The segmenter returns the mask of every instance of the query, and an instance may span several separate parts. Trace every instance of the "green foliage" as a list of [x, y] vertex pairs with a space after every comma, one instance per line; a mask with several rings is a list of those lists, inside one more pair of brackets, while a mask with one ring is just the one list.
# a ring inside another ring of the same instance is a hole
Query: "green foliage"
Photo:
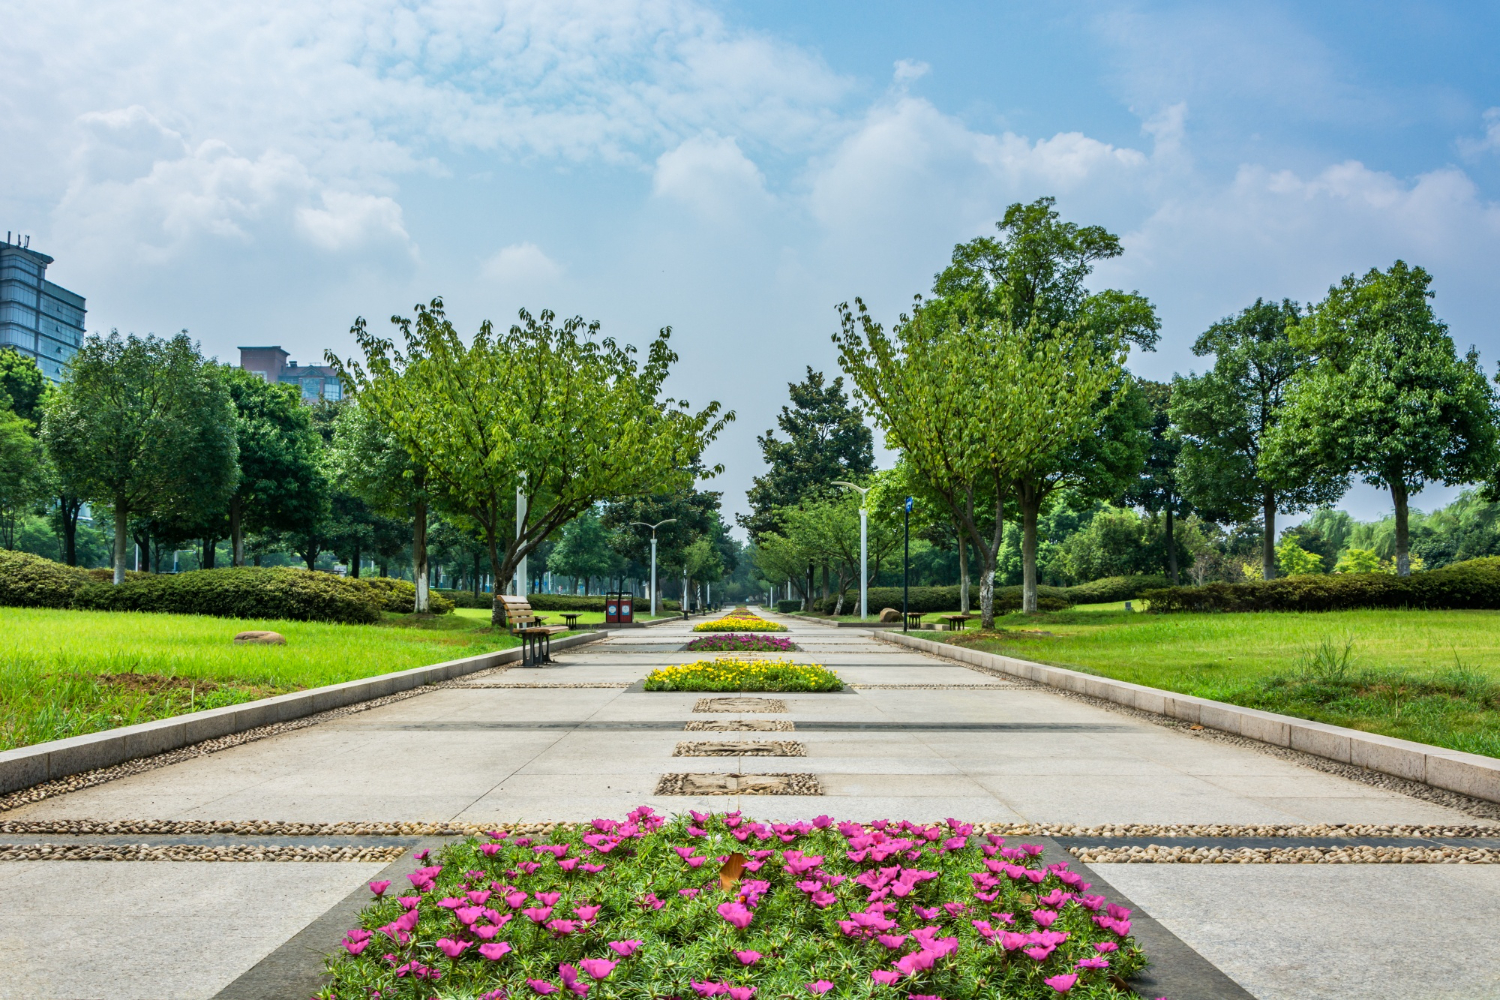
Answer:
[[1134, 510], [1106, 507], [1091, 519], [1085, 528], [1070, 535], [1060, 547], [1056, 562], [1069, 579], [1084, 581], [1129, 574], [1136, 570], [1144, 552], [1145, 522]]
[[[602, 596], [591, 596], [533, 593], [527, 597], [528, 604], [536, 611], [571, 611], [604, 613], [606, 609], [606, 598]], [[476, 599], [469, 591], [433, 589], [434, 601], [439, 596], [458, 607], [490, 609], [493, 603], [490, 595], [484, 592]], [[668, 610], [678, 610], [680, 606], [676, 600], [658, 602], [658, 607]], [[637, 597], [636, 610], [638, 617], [649, 604], [649, 599]]]
[[[960, 595], [958, 586], [939, 587], [911, 587], [909, 593], [908, 610], [925, 614], [958, 611]], [[873, 587], [868, 590], [868, 606], [871, 617], [875, 617], [885, 608], [901, 610], [903, 587]], [[1042, 610], [1060, 610], [1072, 605], [1069, 589], [1040, 586], [1038, 600]], [[1018, 610], [1021, 606], [1022, 588], [1018, 586], [995, 588], [993, 599], [995, 609], [1000, 612]], [[836, 595], [813, 601], [813, 612], [825, 615], [832, 614], [837, 600]], [[847, 615], [851, 608], [857, 613], [857, 591], [852, 595], [853, 605], [846, 597], [844, 610]]]
[[1129, 575], [1102, 578], [1062, 589], [1066, 600], [1076, 605], [1109, 603], [1139, 599], [1145, 591], [1167, 586], [1167, 579], [1160, 575]]
[[49, 390], [49, 385], [34, 359], [9, 346], [0, 347], [0, 410], [9, 409], [22, 419], [37, 424], [41, 422], [43, 405]]
[[1286, 421], [1269, 440], [1271, 459], [1286, 462], [1309, 455], [1325, 467], [1358, 474], [1365, 483], [1391, 490], [1395, 511], [1395, 555], [1398, 574], [1408, 574], [1408, 497], [1432, 480], [1452, 485], [1484, 479], [1497, 465], [1496, 398], [1473, 350], [1460, 359], [1445, 325], [1433, 315], [1430, 274], [1398, 260], [1385, 273], [1373, 268], [1360, 279], [1348, 274], [1291, 332], [1291, 341], [1315, 361], [1289, 392]]
[[301, 402], [297, 385], [269, 384], [253, 373], [227, 367], [221, 371], [235, 408], [239, 478], [230, 502], [231, 538], [237, 540], [246, 532], [288, 532], [326, 517], [327, 479], [321, 440], [313, 426], [311, 410]]
[[179, 512], [223, 510], [238, 478], [234, 409], [223, 379], [217, 377], [185, 334], [168, 339], [109, 336], [88, 336], [69, 366], [69, 380], [51, 397], [43, 423], [43, 438], [55, 466], [64, 470], [80, 497], [112, 510], [115, 520], [115, 581], [122, 581], [125, 573], [127, 526], [131, 517]]
[[1275, 573], [1275, 516], [1331, 503], [1344, 493], [1348, 482], [1341, 469], [1302, 461], [1290, 450], [1273, 463], [1265, 458], [1276, 427], [1283, 419], [1292, 385], [1310, 363], [1294, 346], [1287, 331], [1300, 315], [1298, 304], [1286, 299], [1278, 304], [1258, 299], [1249, 308], [1210, 327], [1192, 346], [1196, 356], [1214, 356], [1214, 366], [1203, 374], [1173, 379], [1171, 418], [1182, 438], [1178, 475], [1184, 496], [1208, 521], [1245, 522], [1259, 516], [1263, 519], [1262, 570], [1268, 576]]
[[1322, 572], [1322, 561], [1318, 556], [1303, 549], [1292, 539], [1286, 539], [1276, 548], [1278, 568], [1282, 576], [1298, 576], [1318, 573]]
[[1382, 567], [1382, 560], [1374, 549], [1348, 548], [1338, 558], [1334, 571], [1343, 574], [1363, 574], [1380, 572]]
[[1368, 608], [1500, 609], [1500, 557], [1485, 557], [1405, 577], [1371, 572], [1297, 577], [1290, 579], [1150, 590], [1142, 594], [1153, 613], [1212, 611], [1329, 611]]
[[[176, 574], [131, 574], [117, 587], [101, 581], [99, 572], [70, 567], [27, 553], [0, 551], [0, 605], [121, 611], [140, 611], [223, 617], [265, 618], [357, 624], [381, 621], [383, 612], [410, 612], [415, 590], [410, 582], [380, 578], [358, 579], [288, 568], [251, 568], [202, 570]], [[452, 602], [434, 602], [434, 611], [452, 611]]]
[[46, 483], [43, 474], [42, 451], [33, 434], [33, 424], [0, 406], [0, 548], [15, 548], [17, 522], [45, 496]]
[[782, 599], [775, 602], [775, 610], [779, 613], [784, 614], [788, 614], [799, 611], [802, 607], [803, 602], [799, 599]]
[[563, 527], [559, 541], [548, 559], [548, 569], [554, 574], [584, 580], [586, 594], [591, 578], [612, 576], [623, 567], [623, 560], [610, 544], [610, 534], [592, 510], [587, 510]]
[[[356, 582], [372, 591], [379, 599], [383, 610], [390, 613], [405, 614], [413, 612], [416, 588], [413, 582], [386, 577], [361, 577]], [[452, 600], [430, 593], [429, 604], [429, 613], [434, 614], [448, 614], [457, 606]]]

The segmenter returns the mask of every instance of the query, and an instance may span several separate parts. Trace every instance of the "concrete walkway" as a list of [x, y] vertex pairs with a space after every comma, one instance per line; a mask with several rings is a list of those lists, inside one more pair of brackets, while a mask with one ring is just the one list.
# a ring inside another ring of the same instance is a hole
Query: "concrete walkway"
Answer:
[[[697, 695], [643, 692], [637, 683], [655, 666], [699, 658], [681, 650], [689, 629], [675, 624], [622, 632], [560, 655], [555, 666], [470, 676], [463, 684], [10, 811], [6, 820], [129, 819], [512, 822], [617, 816], [644, 802], [664, 811], [741, 808], [762, 820], [832, 816], [1054, 823], [1300, 823], [1474, 824], [1462, 813], [1226, 744], [1200, 739], [876, 640], [867, 631], [794, 623], [797, 658], [837, 669], [853, 692], [781, 696], [786, 712], [700, 714]], [[1372, 932], [1371, 902], [1383, 897], [1391, 906], [1379, 915], [1394, 932], [1452, 921], [1454, 899], [1494, 900], [1500, 871], [1489, 867], [1248, 866], [1235, 869], [1111, 864], [1099, 870], [1260, 998], [1500, 996], [1500, 983], [1483, 936], [1443, 935], [1446, 986], [1430, 982], [1431, 949], [1385, 947]], [[155, 982], [92, 982], [89, 970], [41, 944], [77, 932], [76, 920], [54, 906], [60, 885], [86, 877], [124, 902], [152, 879], [76, 862], [37, 862], [6, 870], [19, 897], [0, 913], [0, 950], [23, 957], [25, 973], [12, 983], [0, 976], [0, 997], [209, 997], [267, 952], [266, 942], [367, 878], [369, 865], [141, 863], [157, 872], [233, 869], [237, 933], [216, 941], [217, 962], [178, 969], [201, 945], [158, 935], [155, 946], [124, 934], [117, 948], [159, 957]], [[823, 787], [819, 796], [656, 796], [659, 779], [675, 773], [812, 774]], [[680, 743], [702, 740], [759, 742], [772, 739], [800, 742], [806, 756], [673, 756]], [[691, 732], [690, 722], [742, 720], [788, 721], [790, 732]], [[286, 872], [314, 870], [305, 885], [287, 889]], [[99, 939], [95, 950], [108, 960], [117, 940]], [[161, 923], [143, 912], [141, 926]]]

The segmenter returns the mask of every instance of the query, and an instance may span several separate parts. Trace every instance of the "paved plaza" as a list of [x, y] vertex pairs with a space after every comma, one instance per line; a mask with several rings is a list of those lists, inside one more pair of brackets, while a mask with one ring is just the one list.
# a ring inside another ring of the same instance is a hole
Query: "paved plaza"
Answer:
[[[867, 631], [792, 622], [797, 657], [834, 668], [853, 689], [843, 693], [776, 695], [769, 711], [698, 712], [699, 694], [644, 693], [639, 682], [656, 665], [690, 661], [685, 623], [627, 630], [559, 654], [553, 667], [491, 671], [390, 704], [0, 813], [8, 821], [208, 820], [322, 823], [411, 821], [491, 824], [617, 816], [644, 802], [664, 812], [737, 809], [762, 819], [886, 817], [1050, 824], [1476, 824], [1472, 816], [1228, 743], [1204, 739], [881, 641]], [[1097, 865], [1097, 872], [1260, 1000], [1304, 998], [1500, 998], [1492, 927], [1500, 909], [1500, 867], [1483, 865]], [[4, 865], [11, 896], [0, 914], [1, 998], [211, 998], [385, 866], [380, 863], [29, 862]], [[665, 775], [807, 775], [818, 795], [659, 795]], [[802, 755], [674, 755], [696, 741], [752, 746], [775, 740]]]

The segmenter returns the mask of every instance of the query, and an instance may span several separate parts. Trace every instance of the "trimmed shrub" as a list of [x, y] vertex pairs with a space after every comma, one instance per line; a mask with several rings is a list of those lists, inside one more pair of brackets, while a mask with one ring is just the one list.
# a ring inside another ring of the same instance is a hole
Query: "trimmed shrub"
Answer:
[[176, 574], [146, 575], [115, 586], [107, 582], [88, 582], [76, 592], [71, 606], [76, 609], [194, 614], [236, 618], [272, 618], [358, 624], [379, 622], [385, 605], [379, 591], [364, 581], [348, 579], [332, 574], [283, 567], [263, 568], [246, 567], [194, 571]]
[[1139, 599], [1144, 590], [1165, 588], [1169, 585], [1166, 577], [1161, 575], [1132, 575], [1102, 578], [1064, 589], [1066, 596], [1074, 604], [1095, 604]]
[[779, 613], [788, 614], [800, 611], [802, 606], [802, 601], [799, 599], [782, 599], [776, 601], [775, 610]]
[[[383, 610], [396, 613], [411, 613], [415, 605], [416, 593], [415, 584], [408, 581], [384, 577], [347, 578], [348, 583], [366, 586], [381, 604]], [[430, 589], [429, 594], [430, 612], [436, 614], [447, 614], [456, 606], [453, 601]]]
[[1152, 613], [1198, 612], [1327, 611], [1380, 608], [1470, 609], [1500, 609], [1500, 556], [1475, 559], [1403, 577], [1379, 573], [1309, 575], [1265, 581], [1145, 590], [1141, 595]]
[[[959, 607], [959, 586], [910, 588], [908, 610], [919, 613], [956, 612]], [[868, 590], [868, 608], [872, 615], [887, 607], [901, 610], [903, 590], [899, 587], [873, 587]], [[1044, 611], [1064, 610], [1073, 603], [1067, 589], [1038, 586], [1038, 608]], [[1017, 611], [1021, 606], [1021, 586], [995, 588], [994, 607], [997, 612]], [[815, 613], [831, 615], [837, 603], [837, 596], [813, 600]], [[857, 588], [845, 595], [843, 614], [858, 613], [859, 596]], [[979, 589], [977, 585], [970, 588], [970, 607], [976, 614], [979, 606]]]
[[73, 567], [28, 553], [0, 549], [0, 605], [22, 607], [70, 608], [77, 590], [95, 580], [89, 570]]

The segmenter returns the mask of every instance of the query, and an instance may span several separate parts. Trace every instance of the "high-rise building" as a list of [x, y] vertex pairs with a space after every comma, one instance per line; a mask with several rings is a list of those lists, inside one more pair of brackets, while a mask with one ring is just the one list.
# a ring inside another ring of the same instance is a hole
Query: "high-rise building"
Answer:
[[323, 365], [299, 366], [297, 362], [288, 360], [290, 354], [278, 346], [251, 347], [241, 346], [241, 368], [260, 375], [266, 382], [299, 385], [303, 402], [312, 403], [319, 400], [338, 401], [341, 397], [341, 384], [332, 367]]
[[29, 238], [16, 237], [16, 243], [11, 243], [11, 233], [7, 232], [4, 245], [0, 245], [0, 347], [9, 346], [34, 359], [45, 376], [54, 382], [61, 382], [66, 367], [81, 345], [85, 332], [84, 321], [86, 313], [84, 297], [45, 280], [46, 269], [54, 259], [29, 248]]

